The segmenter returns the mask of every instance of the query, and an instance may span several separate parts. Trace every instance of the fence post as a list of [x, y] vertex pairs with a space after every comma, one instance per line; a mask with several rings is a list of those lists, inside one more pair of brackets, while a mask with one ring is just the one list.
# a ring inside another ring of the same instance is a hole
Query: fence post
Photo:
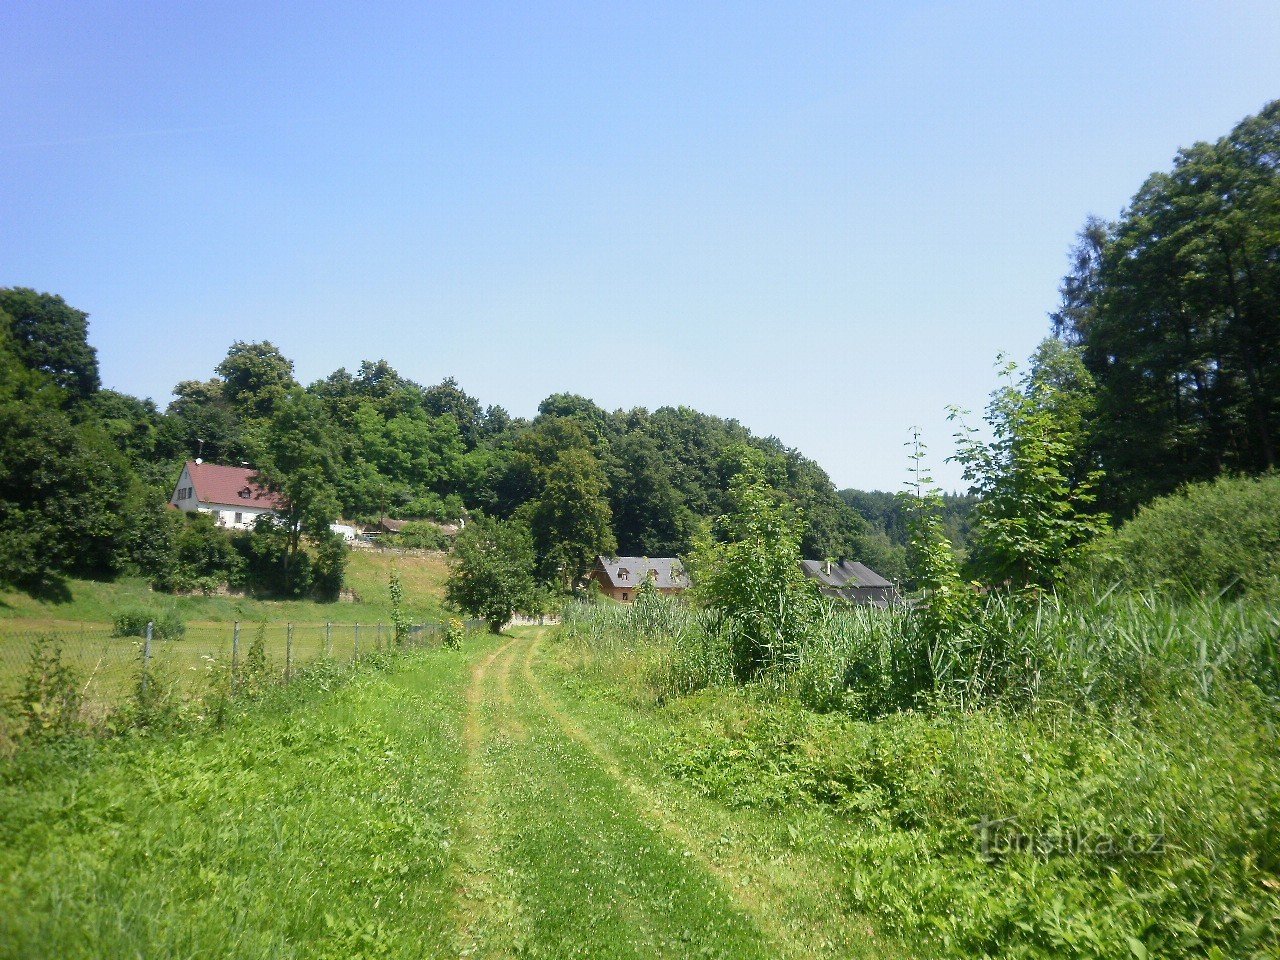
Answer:
[[151, 655], [151, 649], [153, 636], [154, 622], [148, 621], [146, 628], [143, 651], [143, 660], [141, 680], [140, 684], [142, 693], [146, 694], [149, 682], [149, 663]]
[[381, 649], [382, 645], [382, 623], [379, 621], [376, 625], [375, 642], [375, 650]]
[[288, 622], [286, 632], [286, 652], [285, 675], [285, 684], [289, 683], [291, 678], [292, 655], [293, 633], [293, 624]]
[[326, 622], [325, 629], [325, 657], [327, 658], [332, 656], [332, 622]]
[[238, 653], [240, 634], [240, 622], [236, 620], [233, 625], [231, 672], [231, 691], [234, 696], [237, 684], [238, 667], [239, 657]]
[[353, 661], [358, 659], [359, 655], [360, 633], [360, 626], [357, 621], [354, 626], [354, 644]]

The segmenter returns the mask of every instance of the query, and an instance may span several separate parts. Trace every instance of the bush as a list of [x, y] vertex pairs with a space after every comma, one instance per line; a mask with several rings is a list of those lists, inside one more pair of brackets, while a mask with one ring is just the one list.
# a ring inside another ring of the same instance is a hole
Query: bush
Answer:
[[447, 550], [451, 543], [451, 539], [436, 523], [429, 521], [415, 521], [407, 523], [401, 531], [390, 539], [392, 544], [400, 547], [431, 550]]
[[141, 608], [130, 608], [119, 613], [114, 620], [114, 635], [118, 637], [145, 637], [148, 622], [154, 623], [153, 638], [167, 640], [181, 639], [185, 635], [186, 625], [175, 611], [158, 611]]
[[1093, 543], [1079, 569], [1079, 580], [1121, 584], [1134, 589], [1151, 588], [1198, 595], [1228, 594], [1280, 599], [1280, 474], [1272, 473], [1256, 478], [1221, 478], [1212, 482], [1187, 485], [1178, 493], [1152, 501], [1121, 527]]

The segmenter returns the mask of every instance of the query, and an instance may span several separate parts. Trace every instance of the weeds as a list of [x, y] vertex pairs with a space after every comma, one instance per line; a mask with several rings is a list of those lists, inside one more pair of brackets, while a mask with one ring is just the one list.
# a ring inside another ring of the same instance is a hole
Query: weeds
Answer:
[[12, 705], [19, 722], [20, 735], [28, 739], [41, 740], [68, 736], [78, 731], [81, 725], [82, 698], [80, 692], [81, 676], [63, 661], [61, 645], [52, 638], [42, 636], [32, 640], [27, 669], [23, 676], [20, 689], [14, 697]]
[[[761, 809], [785, 820], [792, 843], [842, 860], [846, 909], [873, 917], [883, 930], [949, 956], [1270, 958], [1280, 945], [1280, 621], [1268, 605], [1221, 598], [1185, 600], [1115, 592], [1082, 599], [1045, 594], [981, 597], [965, 629], [937, 638], [911, 610], [823, 606], [791, 664], [776, 664], [747, 685], [733, 680], [731, 622], [660, 597], [650, 609], [583, 605], [566, 609], [564, 635], [584, 649], [596, 680], [619, 687], [641, 686], [650, 704], [670, 705], [669, 734], [660, 748], [667, 773], [728, 807]], [[984, 851], [974, 828], [995, 821], [1037, 843]]]

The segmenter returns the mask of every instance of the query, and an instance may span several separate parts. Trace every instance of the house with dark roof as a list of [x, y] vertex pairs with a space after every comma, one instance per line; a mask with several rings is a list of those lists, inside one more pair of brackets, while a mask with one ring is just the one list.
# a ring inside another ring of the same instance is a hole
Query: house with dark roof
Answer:
[[281, 497], [255, 482], [256, 470], [246, 467], [236, 467], [205, 463], [199, 459], [186, 463], [176, 484], [170, 502], [172, 507], [188, 512], [211, 513], [219, 526], [235, 529], [251, 529], [260, 515], [278, 516], [282, 505]]
[[690, 585], [688, 576], [679, 558], [613, 557], [598, 556], [587, 578], [597, 583], [604, 594], [622, 602], [630, 602], [634, 600], [636, 592], [644, 582], [650, 581], [660, 594], [672, 595], [684, 592]]
[[898, 591], [894, 584], [860, 563], [848, 560], [837, 563], [830, 561], [801, 560], [801, 567], [806, 576], [818, 582], [820, 592], [825, 596], [842, 598], [854, 603], [887, 606], [898, 601]]

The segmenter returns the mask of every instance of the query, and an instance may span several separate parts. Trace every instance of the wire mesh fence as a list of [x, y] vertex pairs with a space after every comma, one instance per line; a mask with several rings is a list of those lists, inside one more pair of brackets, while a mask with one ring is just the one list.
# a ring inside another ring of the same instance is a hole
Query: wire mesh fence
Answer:
[[[135, 697], [146, 678], [161, 682], [184, 698], [199, 699], [228, 677], [234, 690], [237, 680], [252, 668], [256, 682], [287, 682], [322, 659], [348, 664], [379, 650], [440, 644], [447, 627], [440, 622], [413, 623], [398, 640], [389, 623], [233, 623], [189, 624], [181, 637], [163, 638], [153, 629], [148, 636], [117, 636], [110, 627], [86, 626], [78, 630], [0, 632], [0, 705], [10, 705], [55, 661], [74, 684], [83, 719], [91, 725]], [[482, 629], [484, 621], [464, 621], [465, 631]]]

